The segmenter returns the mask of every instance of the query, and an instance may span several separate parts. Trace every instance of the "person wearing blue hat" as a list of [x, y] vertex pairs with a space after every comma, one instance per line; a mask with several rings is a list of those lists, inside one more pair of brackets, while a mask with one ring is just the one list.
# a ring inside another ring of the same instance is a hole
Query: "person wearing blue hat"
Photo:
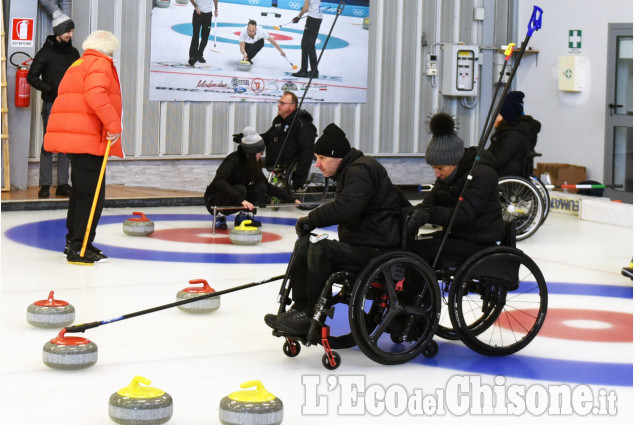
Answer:
[[496, 171], [499, 177], [508, 176], [518, 176], [527, 177], [533, 170], [526, 170], [527, 160], [527, 155], [534, 149], [537, 142], [537, 136], [541, 128], [541, 123], [530, 116], [524, 114], [524, 100], [525, 94], [521, 91], [512, 91], [507, 94], [498, 114], [494, 124], [495, 131], [491, 138], [491, 143], [487, 150], [496, 158], [491, 165]]

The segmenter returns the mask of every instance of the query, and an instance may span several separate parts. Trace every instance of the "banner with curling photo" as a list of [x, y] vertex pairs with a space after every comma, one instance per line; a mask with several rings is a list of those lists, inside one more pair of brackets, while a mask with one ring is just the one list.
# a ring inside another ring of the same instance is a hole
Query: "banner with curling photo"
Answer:
[[[198, 14], [189, 0], [153, 0], [151, 38], [150, 96], [150, 101], [200, 101], [259, 102], [277, 100], [285, 90], [293, 92], [300, 98], [304, 95], [311, 71], [311, 43], [305, 43], [306, 69], [302, 65], [302, 38], [310, 37], [311, 31], [304, 35], [309, 13], [305, 14], [297, 23], [293, 22], [304, 4], [304, 0], [219, 0], [217, 18], [212, 11], [208, 37], [205, 32], [210, 15]], [[367, 98], [367, 85], [369, 26], [369, 0], [348, 0], [336, 22], [321, 59], [304, 102], [365, 103]], [[338, 4], [310, 0], [318, 5], [323, 18], [308, 20], [311, 30], [319, 24], [315, 41], [315, 54], [318, 59], [336, 16]], [[199, 38], [192, 34], [199, 29]]]

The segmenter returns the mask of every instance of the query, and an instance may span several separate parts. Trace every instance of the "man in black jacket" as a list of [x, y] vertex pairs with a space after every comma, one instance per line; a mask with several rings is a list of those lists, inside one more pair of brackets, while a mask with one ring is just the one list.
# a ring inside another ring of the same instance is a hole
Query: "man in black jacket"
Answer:
[[[393, 185], [384, 167], [374, 159], [351, 147], [343, 131], [334, 124], [329, 124], [315, 145], [316, 165], [326, 177], [332, 177], [336, 185], [335, 200], [323, 205], [297, 220], [296, 231], [300, 237], [295, 247], [295, 258], [290, 274], [293, 304], [291, 309], [279, 316], [270, 314], [264, 317], [267, 324], [294, 335], [305, 336], [309, 329], [314, 308], [324, 284], [330, 274], [341, 265], [352, 265], [361, 267], [373, 257], [386, 250], [398, 247], [401, 241], [401, 230], [402, 208], [410, 205], [397, 187]], [[311, 244], [307, 235], [312, 229], [338, 224], [339, 242], [326, 239]]]
[[[449, 254], [460, 257], [466, 257], [488, 246], [492, 246], [504, 237], [505, 227], [502, 217], [498, 188], [498, 179], [495, 171], [487, 165], [491, 160], [491, 156], [485, 151], [474, 169], [467, 189], [460, 204], [459, 196], [468, 178], [469, 172], [476, 158], [477, 148], [473, 147], [464, 150], [464, 143], [455, 132], [455, 122], [453, 117], [444, 113], [438, 113], [431, 118], [430, 127], [433, 137], [426, 150], [426, 162], [434, 168], [437, 179], [431, 191], [420, 204], [416, 205], [408, 223], [408, 233], [417, 234], [420, 227], [428, 223], [447, 226], [458, 204], [458, 211], [442, 254]], [[431, 234], [426, 238], [414, 241], [411, 249], [430, 264], [434, 262], [444, 231]]]
[[[269, 130], [261, 134], [266, 146], [265, 167], [271, 171], [276, 164], [288, 167], [293, 160], [297, 159], [298, 165], [292, 179], [292, 189], [297, 190], [303, 186], [308, 177], [313, 157], [313, 147], [317, 134], [317, 130], [313, 124], [313, 118], [307, 111], [298, 109], [298, 97], [293, 93], [285, 91], [278, 101], [278, 114], [274, 119]], [[289, 134], [286, 144], [282, 147], [288, 132]]]
[[[59, 85], [66, 71], [80, 56], [78, 51], [72, 45], [72, 39], [74, 27], [74, 22], [60, 11], [55, 11], [53, 18], [53, 27], [54, 35], [48, 36], [43, 47], [38, 51], [33, 60], [27, 76], [27, 82], [36, 89], [41, 91], [43, 131], [45, 135], [49, 116], [54, 102], [56, 98]], [[45, 150], [42, 144], [40, 159], [39, 190], [38, 197], [47, 199], [50, 195], [50, 187], [52, 183], [52, 153]], [[57, 183], [56, 196], [70, 196], [70, 186], [68, 185], [70, 161], [66, 155], [58, 152], [57, 171]]]

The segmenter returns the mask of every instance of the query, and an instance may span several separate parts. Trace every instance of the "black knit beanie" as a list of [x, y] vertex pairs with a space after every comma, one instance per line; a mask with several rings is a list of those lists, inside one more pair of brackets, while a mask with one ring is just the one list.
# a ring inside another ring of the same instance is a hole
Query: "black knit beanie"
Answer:
[[512, 91], [507, 94], [499, 112], [507, 122], [512, 123], [522, 116], [524, 112], [524, 104], [523, 100], [525, 96], [522, 91]]
[[332, 123], [325, 128], [321, 137], [316, 142], [314, 148], [314, 154], [336, 158], [343, 158], [351, 149], [350, 143], [347, 139], [345, 134], [338, 126]]
[[462, 157], [464, 152], [464, 141], [455, 133], [456, 123], [454, 117], [444, 112], [439, 112], [432, 116], [429, 123], [430, 131], [433, 136], [426, 149], [426, 162], [430, 165], [434, 166], [443, 165], [453, 165], [458, 163]]

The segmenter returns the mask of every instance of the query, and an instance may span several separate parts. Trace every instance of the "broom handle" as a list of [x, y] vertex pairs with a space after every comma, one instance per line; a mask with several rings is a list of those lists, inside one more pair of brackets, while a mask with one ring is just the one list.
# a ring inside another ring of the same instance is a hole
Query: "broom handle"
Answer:
[[103, 179], [111, 145], [111, 141], [107, 139], [107, 144], [99, 176], [95, 193], [88, 221], [87, 226], [80, 253], [80, 257], [84, 257], [92, 224], [100, 191], [101, 186]]

